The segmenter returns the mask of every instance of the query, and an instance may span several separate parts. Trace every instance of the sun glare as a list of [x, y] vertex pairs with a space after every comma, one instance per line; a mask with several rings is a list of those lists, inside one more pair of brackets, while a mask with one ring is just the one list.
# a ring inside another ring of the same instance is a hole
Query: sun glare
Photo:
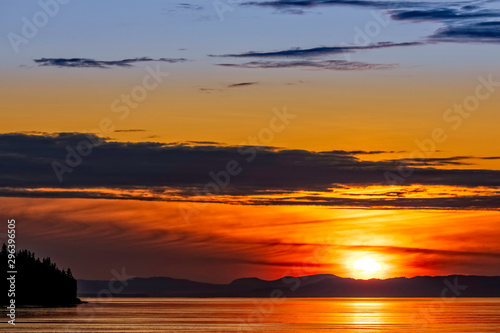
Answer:
[[353, 268], [367, 273], [371, 273], [379, 271], [383, 268], [382, 267], [375, 259], [371, 258], [362, 258], [353, 262]]

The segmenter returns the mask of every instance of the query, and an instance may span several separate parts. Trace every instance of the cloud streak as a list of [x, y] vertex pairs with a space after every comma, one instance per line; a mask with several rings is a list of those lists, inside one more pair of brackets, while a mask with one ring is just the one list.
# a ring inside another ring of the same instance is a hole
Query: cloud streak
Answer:
[[300, 8], [308, 8], [320, 6], [351, 6], [356, 7], [379, 8], [383, 9], [404, 7], [411, 6], [424, 6], [427, 2], [403, 1], [388, 1], [366, 0], [276, 0], [274, 1], [250, 1], [242, 4], [244, 5], [248, 5], [264, 7], [281, 8], [291, 8], [295, 7]]
[[298, 58], [323, 56], [334, 55], [357, 51], [364, 50], [370, 50], [386, 48], [414, 46], [422, 45], [422, 42], [407, 42], [401, 43], [382, 42], [364, 46], [334, 46], [328, 47], [324, 46], [305, 49], [297, 48], [292, 49], [268, 52], [261, 52], [253, 51], [236, 54], [212, 55], [209, 56], [213, 57], [221, 57], [244, 58], [284, 58], [293, 57]]
[[391, 18], [395, 20], [427, 21], [438, 21], [461, 20], [478, 19], [495, 18], [500, 17], [500, 12], [496, 11], [486, 10], [473, 11], [449, 8], [434, 8], [436, 9], [414, 10], [400, 10], [391, 12]]
[[240, 64], [222, 63], [218, 64], [218, 66], [231, 67], [237, 68], [262, 69], [294, 68], [300, 69], [323, 70], [350, 71], [355, 70], [380, 70], [391, 69], [398, 66], [395, 64], [374, 64], [363, 62], [340, 60], [311, 61], [307, 60], [302, 60], [300, 61], [254, 61]]
[[233, 88], [242, 87], [254, 85], [260, 84], [257, 82], [240, 82], [242, 83], [237, 83], [231, 84], [226, 87], [231, 88]]
[[99, 68], [103, 69], [115, 67], [131, 67], [134, 63], [143, 62], [161, 62], [174, 63], [187, 61], [187, 59], [181, 58], [164, 58], [154, 59], [146, 57], [136, 58], [117, 60], [107, 61], [84, 58], [46, 58], [34, 59], [33, 61], [40, 66], [67, 67], [65, 68]]
[[[267, 59], [265, 60], [257, 60], [244, 63], [220, 63], [216, 65], [227, 67], [244, 68], [275, 69], [280, 68], [293, 68], [317, 70], [332, 70], [341, 71], [364, 70], [378, 70], [391, 69], [397, 67], [397, 64], [377, 64], [364, 62], [343, 60], [313, 60], [313, 58], [329, 56], [366, 50], [370, 50], [386, 48], [414, 46], [422, 45], [424, 43], [418, 42], [392, 43], [391, 42], [382, 42], [364, 46], [347, 46], [319, 47], [304, 49], [298, 48], [267, 52], [259, 52], [253, 51], [235, 54], [209, 55], [212, 57], [237, 58], [246, 58]], [[273, 60], [276, 59], [290, 59], [291, 57], [295, 60]]]
[[120, 133], [129, 133], [140, 132], [144, 132], [147, 130], [143, 129], [119, 129], [121, 130], [116, 130], [113, 132]]
[[[398, 1], [338, 0], [277, 0], [275, 1], [255, 1], [247, 2], [243, 5], [274, 8], [284, 12], [319, 6], [345, 6], [371, 8], [387, 11], [392, 20], [418, 22], [431, 21], [443, 23], [447, 25], [428, 37], [432, 41], [475, 42], [499, 42], [500, 10], [487, 6], [495, 1], [485, 1], [477, 3], [465, 2], [456, 2]], [[335, 49], [325, 51], [334, 53]]]
[[465, 42], [485, 42], [500, 43], [500, 21], [486, 21], [488, 22], [467, 23], [469, 24], [447, 26], [438, 30], [431, 38], [437, 40], [442, 41]]

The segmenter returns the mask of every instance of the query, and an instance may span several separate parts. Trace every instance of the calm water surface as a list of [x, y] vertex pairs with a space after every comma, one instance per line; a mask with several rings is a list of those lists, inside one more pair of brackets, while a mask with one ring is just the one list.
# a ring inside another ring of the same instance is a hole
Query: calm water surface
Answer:
[[[87, 303], [73, 308], [27, 309], [17, 309], [16, 327], [6, 324], [6, 319], [2, 320], [0, 332], [176, 332], [372, 332], [448, 332], [452, 333], [471, 332], [500, 332], [500, 298], [483, 299], [448, 299], [444, 300], [428, 298], [341, 298], [299, 299], [180, 299], [154, 298], [117, 298], [109, 300], [86, 298]], [[2, 317], [7, 319], [5, 309], [2, 309]]]

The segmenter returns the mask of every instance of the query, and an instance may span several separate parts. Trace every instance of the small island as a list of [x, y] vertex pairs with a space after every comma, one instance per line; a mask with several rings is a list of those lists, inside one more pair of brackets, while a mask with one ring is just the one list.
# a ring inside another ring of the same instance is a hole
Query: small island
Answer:
[[0, 260], [2, 268], [0, 277], [3, 286], [0, 302], [3, 306], [9, 304], [14, 298], [16, 307], [23, 306], [41, 306], [45, 307], [64, 306], [71, 306], [82, 303], [77, 296], [77, 281], [72, 275], [71, 268], [61, 270], [57, 266], [49, 257], [41, 259], [35, 257], [35, 254], [27, 250], [18, 251], [15, 256], [15, 263], [17, 270], [14, 283], [14, 291], [10, 292], [12, 285], [9, 279], [8, 258], [7, 246], [3, 243], [0, 255]]

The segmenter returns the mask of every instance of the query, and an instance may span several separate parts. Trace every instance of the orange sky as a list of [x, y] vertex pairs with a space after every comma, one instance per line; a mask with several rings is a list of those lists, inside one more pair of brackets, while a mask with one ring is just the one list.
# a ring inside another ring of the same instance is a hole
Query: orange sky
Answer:
[[[16, 216], [19, 246], [28, 246], [40, 255], [51, 255], [62, 267], [71, 266], [78, 278], [109, 278], [110, 270], [125, 267], [128, 274], [139, 276], [168, 276], [216, 282], [227, 282], [242, 276], [256, 276], [269, 279], [278, 278], [286, 274], [297, 275], [328, 273], [357, 278], [427, 275], [443, 275], [456, 273], [493, 275], [498, 273], [497, 263], [500, 256], [498, 223], [500, 219], [500, 213], [496, 211], [378, 210], [354, 209], [337, 209], [313, 207], [280, 207], [209, 204], [199, 209], [199, 214], [192, 215], [188, 224], [179, 213], [179, 203], [84, 199], [35, 199], [1, 198], [2, 210], [8, 216]], [[352, 261], [366, 256], [376, 259], [382, 266], [382, 270], [372, 276], [364, 276], [352, 268]]]
[[[364, 73], [324, 73], [301, 71], [276, 77], [270, 73], [256, 75], [247, 69], [233, 70], [221, 69], [216, 83], [210, 76], [215, 74], [208, 71], [204, 80], [190, 76], [192, 69], [188, 64], [162, 65], [171, 74], [154, 90], [123, 120], [110, 110], [112, 102], [141, 82], [146, 72], [144, 67], [113, 73], [91, 69], [89, 73], [79, 73], [78, 80], [74, 81], [74, 74], [65, 69], [20, 69], [16, 76], [8, 76], [0, 92], [2, 109], [11, 110], [1, 116], [0, 132], [38, 131], [57, 132], [78, 132], [94, 130], [103, 118], [110, 118], [117, 129], [144, 129], [144, 132], [114, 133], [110, 136], [117, 140], [173, 142], [191, 140], [210, 140], [232, 145], [239, 144], [268, 124], [274, 108], [286, 108], [298, 117], [286, 129], [274, 137], [270, 144], [278, 147], [307, 149], [316, 151], [334, 149], [357, 150], [410, 150], [415, 148], [415, 141], [430, 137], [432, 130], [437, 127], [445, 129], [449, 139], [437, 146], [435, 157], [455, 155], [492, 156], [499, 152], [496, 148], [500, 143], [496, 130], [500, 115], [497, 111], [500, 94], [493, 94], [456, 129], [451, 129], [452, 123], [443, 121], [443, 113], [475, 92], [479, 76], [488, 76], [492, 72], [481, 69], [459, 73], [447, 69], [431, 73], [421, 68], [402, 68], [387, 72], [374, 73], [367, 77]], [[500, 170], [500, 160], [477, 161], [475, 166]], [[256, 85], [228, 89], [227, 85], [239, 81], [260, 82]], [[215, 90], [207, 93], [198, 90], [203, 87]], [[497, 71], [493, 77], [500, 77]]]
[[[22, 19], [42, 10], [37, 2], [4, 2], [0, 9], [0, 48], [2, 52], [0, 92], [0, 217], [17, 220], [19, 246], [53, 258], [60, 266], [71, 267], [77, 278], [108, 279], [111, 270], [125, 267], [130, 274], [141, 276], [167, 276], [222, 283], [241, 277], [279, 278], [285, 274], [298, 275], [325, 273], [358, 278], [456, 274], [500, 275], [499, 217], [500, 187], [500, 118], [499, 21], [499, 9], [494, 1], [466, 7], [460, 2], [344, 1], [309, 1], [309, 6], [296, 6], [286, 1], [233, 3], [234, 8], [222, 19], [207, 1], [187, 0], [181, 3], [159, 1], [111, 3], [87, 0], [68, 3], [25, 43], [15, 46], [9, 36], [23, 33]], [[205, 195], [215, 172], [224, 172], [233, 160], [241, 170], [215, 195]], [[74, 165], [68, 157], [88, 136], [92, 132], [103, 140]], [[367, 275], [352, 268], [353, 261], [365, 258], [377, 261], [383, 269]], [[360, 43], [357, 33], [378, 22], [374, 15], [383, 15], [387, 23]], [[145, 91], [139, 102], [125, 103], [124, 99], [135, 92]], [[104, 120], [111, 126], [108, 132], [94, 132]], [[259, 156], [254, 160], [239, 150], [247, 148]], [[472, 111], [463, 111], [464, 104], [477, 102]], [[395, 185], [388, 180], [387, 173], [400, 178]], [[284, 120], [276, 115], [285, 112], [292, 116]]]

